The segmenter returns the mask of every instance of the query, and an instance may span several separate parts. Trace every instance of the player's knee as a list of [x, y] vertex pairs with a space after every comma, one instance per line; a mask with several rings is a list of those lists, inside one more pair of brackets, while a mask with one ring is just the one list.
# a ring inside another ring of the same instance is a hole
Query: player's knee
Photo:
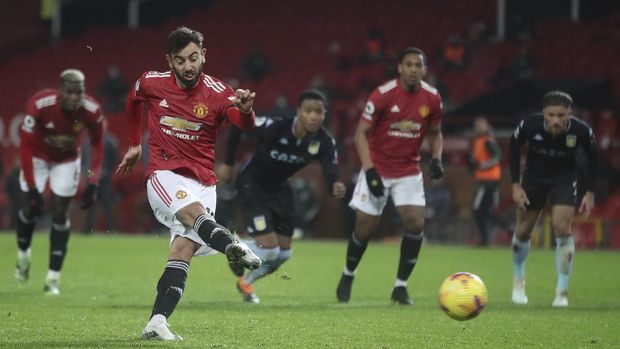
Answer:
[[22, 223], [27, 225], [34, 224], [35, 222], [36, 217], [35, 216], [31, 214], [29, 209], [21, 209], [18, 213], [18, 218]]
[[554, 222], [553, 221], [552, 226], [554, 233], [558, 236], [569, 236], [570, 234], [570, 223], [564, 222]]
[[175, 215], [178, 220], [186, 227], [190, 227], [194, 226], [198, 218], [203, 215], [207, 215], [203, 206], [199, 202], [195, 202], [183, 208], [178, 211]]
[[514, 234], [514, 235], [518, 241], [524, 242], [529, 241], [531, 237], [531, 233], [528, 231], [529, 232], [524, 232], [517, 230], [516, 230]]
[[422, 219], [411, 219], [406, 222], [405, 223], [405, 228], [406, 230], [417, 234], [418, 233], [424, 230], [424, 220]]
[[51, 216], [52, 222], [56, 224], [63, 224], [69, 220], [67, 213], [67, 211], [61, 208], [54, 208], [52, 211]]

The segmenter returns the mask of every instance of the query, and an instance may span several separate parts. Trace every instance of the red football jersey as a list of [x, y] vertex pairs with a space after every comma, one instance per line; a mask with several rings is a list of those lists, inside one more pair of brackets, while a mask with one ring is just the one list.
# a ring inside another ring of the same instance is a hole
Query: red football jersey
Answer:
[[227, 117], [227, 112], [235, 99], [235, 93], [231, 87], [217, 79], [202, 73], [198, 85], [184, 90], [176, 85], [175, 75], [171, 71], [163, 72], [145, 72], [136, 83], [135, 87], [128, 100], [128, 113], [130, 113], [130, 144], [135, 145], [140, 144], [140, 121], [144, 103], [148, 109], [149, 153], [148, 165], [146, 173], [147, 177], [156, 170], [169, 170], [197, 179], [204, 184], [211, 185], [216, 183], [214, 169], [215, 153], [214, 149], [218, 129], [224, 121], [229, 120], [244, 129], [254, 124], [253, 115], [240, 123]]
[[371, 124], [373, 128], [369, 135], [369, 145], [371, 158], [378, 173], [384, 178], [396, 178], [420, 173], [419, 161], [421, 145], [429, 125], [436, 125], [441, 123], [442, 109], [441, 97], [435, 88], [423, 81], [419, 90], [412, 93], [404, 91], [399, 78], [387, 82], [380, 86], [370, 95], [364, 111], [361, 116], [362, 120]]
[[83, 130], [88, 130], [93, 147], [92, 168], [94, 176], [91, 176], [91, 182], [96, 182], [99, 177], [102, 153], [103, 127], [103, 117], [99, 104], [91, 97], [84, 94], [80, 107], [75, 111], [69, 113], [62, 111], [57, 89], [46, 89], [35, 94], [28, 102], [26, 109], [26, 114], [23, 120], [20, 131], [20, 157], [26, 181], [30, 187], [34, 187], [34, 176], [32, 166], [32, 157], [36, 157], [51, 163], [60, 163], [74, 160], [79, 156], [83, 135]]

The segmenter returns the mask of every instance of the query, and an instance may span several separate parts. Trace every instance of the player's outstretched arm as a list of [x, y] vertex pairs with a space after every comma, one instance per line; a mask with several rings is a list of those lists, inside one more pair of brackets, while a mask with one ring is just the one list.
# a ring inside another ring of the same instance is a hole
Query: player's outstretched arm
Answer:
[[116, 173], [123, 176], [129, 174], [135, 167], [137, 163], [141, 156], [142, 150], [140, 144], [135, 146], [130, 146], [116, 170]]

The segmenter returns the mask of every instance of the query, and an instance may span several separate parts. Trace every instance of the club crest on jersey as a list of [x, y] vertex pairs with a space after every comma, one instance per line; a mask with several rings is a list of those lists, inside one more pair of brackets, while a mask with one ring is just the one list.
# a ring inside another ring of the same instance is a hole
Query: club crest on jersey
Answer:
[[316, 155], [318, 153], [320, 146], [320, 141], [316, 140], [310, 143], [308, 147], [308, 153], [312, 155]]
[[573, 148], [575, 147], [577, 142], [577, 138], [576, 135], [572, 135], [568, 134], [566, 138], [566, 146], [569, 148]]
[[187, 197], [187, 193], [185, 192], [186, 191], [180, 190], [176, 192], [176, 195], [175, 193], [177, 199], [181, 200]]
[[72, 126], [72, 127], [75, 132], [79, 132], [84, 129], [85, 125], [81, 121], [77, 121], [77, 119]]
[[200, 119], [204, 118], [207, 115], [208, 111], [208, 107], [202, 103], [193, 106], [193, 112], [196, 117]]
[[421, 106], [420, 106], [418, 111], [421, 117], [424, 118], [428, 116], [430, 112], [429, 106], [423, 105]]
[[255, 216], [253, 219], [254, 226], [257, 232], [258, 231], [264, 231], [267, 227], [267, 223], [264, 215], [260, 215], [262, 216]]

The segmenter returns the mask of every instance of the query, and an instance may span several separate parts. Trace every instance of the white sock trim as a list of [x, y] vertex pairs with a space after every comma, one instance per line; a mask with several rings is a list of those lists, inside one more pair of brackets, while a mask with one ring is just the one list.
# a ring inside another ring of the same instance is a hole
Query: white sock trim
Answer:
[[343, 272], [344, 275], [351, 276], [355, 276], [356, 272], [357, 271], [352, 271], [348, 270], [348, 269], [345, 265]]
[[395, 283], [395, 287], [407, 287], [408, 282], [407, 281], [407, 280], [396, 279]]
[[60, 279], [60, 271], [58, 271], [48, 270], [48, 272], [46, 276], [46, 279], [52, 279], [56, 280]]

